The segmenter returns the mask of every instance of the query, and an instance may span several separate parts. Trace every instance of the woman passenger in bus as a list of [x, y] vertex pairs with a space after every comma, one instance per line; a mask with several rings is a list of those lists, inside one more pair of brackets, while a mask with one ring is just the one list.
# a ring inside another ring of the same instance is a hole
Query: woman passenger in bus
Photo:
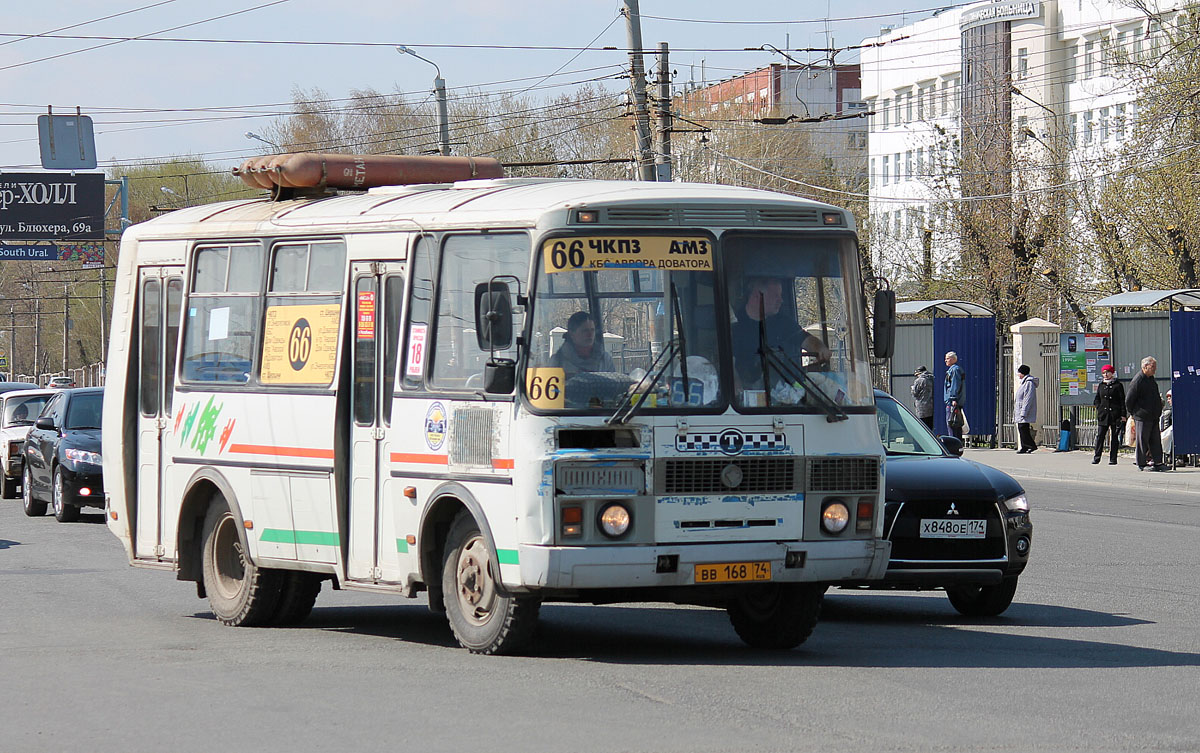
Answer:
[[566, 336], [563, 344], [552, 357], [550, 363], [552, 367], [563, 368], [566, 379], [579, 372], [615, 372], [616, 368], [612, 358], [597, 341], [597, 331], [596, 320], [588, 311], [577, 311], [568, 319]]

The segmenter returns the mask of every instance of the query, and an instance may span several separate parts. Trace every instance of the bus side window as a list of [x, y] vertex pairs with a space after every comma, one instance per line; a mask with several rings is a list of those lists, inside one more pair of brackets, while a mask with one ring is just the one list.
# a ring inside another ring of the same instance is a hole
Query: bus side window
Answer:
[[342, 240], [278, 242], [271, 249], [271, 271], [266, 298], [259, 379], [263, 384], [293, 387], [323, 387], [331, 385], [335, 374], [342, 299], [346, 273], [346, 249]]
[[197, 247], [194, 257], [192, 283], [185, 320], [181, 375], [184, 382], [217, 382], [245, 384], [254, 368], [254, 342], [259, 320], [259, 301], [262, 273], [262, 247], [258, 244]]
[[[526, 289], [525, 280], [529, 266], [530, 240], [525, 233], [489, 233], [487, 234], [450, 236], [445, 239], [438, 291], [436, 335], [434, 345], [432, 383], [438, 387], [453, 390], [481, 390], [483, 385], [483, 371], [490, 352], [479, 347], [474, 324], [474, 299], [476, 284], [488, 282], [495, 275], [511, 275], [522, 281], [521, 288]], [[514, 316], [514, 331], [521, 332], [523, 325], [523, 313]], [[515, 358], [515, 347], [505, 351], [497, 351], [498, 356]], [[514, 296], [516, 286], [509, 281]]]
[[406, 389], [418, 389], [422, 388], [429, 343], [429, 326], [436, 255], [436, 239], [423, 235], [414, 246], [410, 267], [412, 283], [409, 305], [408, 326], [404, 340], [406, 348], [402, 386]]

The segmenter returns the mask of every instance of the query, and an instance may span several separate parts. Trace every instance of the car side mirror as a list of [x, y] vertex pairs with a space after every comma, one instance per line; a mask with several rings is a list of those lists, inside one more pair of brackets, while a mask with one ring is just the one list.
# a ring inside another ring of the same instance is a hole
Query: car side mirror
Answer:
[[939, 439], [946, 451], [953, 456], [960, 457], [963, 455], [964, 445], [962, 440], [952, 435], [940, 436]]
[[493, 278], [490, 282], [477, 284], [475, 292], [475, 318], [477, 341], [480, 350], [505, 350], [512, 346], [513, 332], [513, 315], [511, 295], [508, 284]]
[[57, 427], [52, 417], [47, 416], [37, 417], [35, 423], [35, 427], [39, 429], [50, 430], [57, 430]]
[[516, 362], [510, 359], [495, 358], [490, 360], [485, 364], [484, 379], [484, 392], [494, 394], [512, 394], [515, 388]]
[[895, 346], [896, 299], [895, 290], [881, 289], [875, 292], [873, 315], [873, 336], [874, 354], [876, 358], [884, 359], [893, 357]]

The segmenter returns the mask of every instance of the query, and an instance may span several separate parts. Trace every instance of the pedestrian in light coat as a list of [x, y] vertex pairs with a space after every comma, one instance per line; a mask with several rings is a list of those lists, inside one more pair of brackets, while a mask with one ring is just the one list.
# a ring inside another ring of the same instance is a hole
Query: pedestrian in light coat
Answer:
[[1155, 471], [1166, 471], [1167, 467], [1163, 462], [1159, 420], [1163, 407], [1163, 402], [1154, 379], [1157, 363], [1155, 358], [1147, 356], [1141, 362], [1141, 370], [1130, 382], [1126, 397], [1126, 408], [1134, 420], [1135, 432], [1135, 461], [1140, 471], [1148, 465]]
[[1097, 410], [1097, 433], [1092, 464], [1098, 464], [1102, 458], [1107, 434], [1109, 444], [1109, 465], [1117, 465], [1118, 435], [1125, 422], [1126, 417], [1125, 392], [1123, 384], [1116, 377], [1115, 367], [1106, 363], [1101, 369], [1102, 381], [1098, 384], [1093, 402]]
[[934, 379], [932, 373], [924, 366], [920, 366], [915, 373], [915, 380], [911, 388], [917, 415], [930, 429], [934, 429]]
[[1029, 453], [1036, 450], [1037, 446], [1033, 436], [1032, 425], [1037, 419], [1037, 397], [1036, 390], [1040, 382], [1039, 378], [1030, 375], [1030, 367], [1022, 364], [1017, 371], [1020, 380], [1017, 388], [1014, 409], [1014, 421], [1017, 425], [1019, 438], [1017, 454]]

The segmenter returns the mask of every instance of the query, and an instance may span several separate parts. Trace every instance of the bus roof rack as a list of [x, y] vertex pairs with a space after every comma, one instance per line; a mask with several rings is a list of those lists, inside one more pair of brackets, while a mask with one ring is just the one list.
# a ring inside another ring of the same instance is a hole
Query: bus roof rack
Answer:
[[250, 187], [272, 190], [272, 199], [279, 200], [305, 195], [329, 195], [329, 189], [360, 190], [384, 186], [456, 182], [469, 180], [503, 178], [503, 166], [495, 158], [393, 155], [368, 155], [292, 153], [259, 156], [248, 159], [231, 171]]

